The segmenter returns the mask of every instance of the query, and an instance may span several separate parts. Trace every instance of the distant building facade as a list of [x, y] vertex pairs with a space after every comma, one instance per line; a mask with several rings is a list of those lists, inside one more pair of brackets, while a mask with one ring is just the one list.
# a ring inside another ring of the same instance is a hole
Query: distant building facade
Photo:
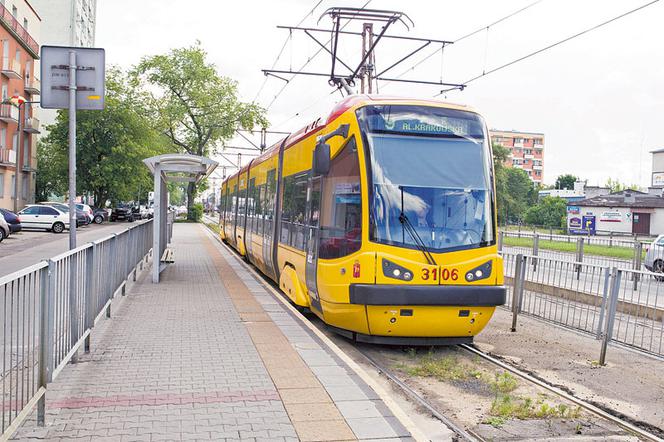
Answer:
[[[43, 36], [41, 43], [43, 45], [74, 46], [79, 47], [93, 47], [95, 43], [96, 21], [97, 0], [30, 0], [42, 19], [42, 27], [41, 31]], [[57, 113], [55, 109], [41, 110], [43, 126], [54, 124]]]
[[618, 192], [568, 203], [567, 208], [567, 221], [568, 231], [573, 234], [589, 234], [614, 233], [655, 236], [664, 233], [664, 198], [660, 195], [632, 190], [624, 190]]
[[579, 201], [584, 199], [593, 198], [599, 196], [611, 194], [611, 190], [607, 187], [591, 186], [587, 186], [584, 181], [576, 181], [573, 189], [546, 189], [538, 191], [538, 196], [540, 199], [547, 196], [563, 198], [569, 202]]
[[544, 175], [544, 134], [540, 133], [508, 131], [493, 129], [489, 131], [493, 142], [509, 149], [510, 153], [505, 166], [519, 168], [525, 171], [534, 183], [542, 184]]
[[34, 201], [36, 178], [36, 146], [40, 123], [37, 117], [37, 106], [23, 104], [20, 108], [8, 101], [15, 96], [27, 101], [37, 101], [40, 93], [39, 70], [39, 41], [41, 18], [29, 0], [0, 0], [0, 46], [2, 55], [0, 67], [0, 97], [3, 101], [0, 105], [0, 207], [12, 210], [16, 199], [19, 210], [25, 205]]

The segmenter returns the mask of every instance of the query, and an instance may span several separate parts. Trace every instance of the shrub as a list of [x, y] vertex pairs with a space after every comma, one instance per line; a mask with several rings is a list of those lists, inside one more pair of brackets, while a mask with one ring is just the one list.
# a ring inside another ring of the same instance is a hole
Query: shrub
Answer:
[[202, 219], [202, 217], [204, 209], [203, 205], [199, 203], [195, 203], [191, 208], [189, 212], [189, 219], [198, 222]]

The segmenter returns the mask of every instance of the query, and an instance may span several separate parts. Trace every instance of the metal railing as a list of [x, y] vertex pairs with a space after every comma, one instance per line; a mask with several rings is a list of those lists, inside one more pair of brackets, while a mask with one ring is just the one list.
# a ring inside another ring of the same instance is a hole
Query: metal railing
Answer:
[[508, 288], [507, 308], [513, 312], [512, 331], [516, 330], [518, 315], [522, 313], [577, 330], [595, 335], [602, 343], [599, 362], [604, 365], [607, 345], [611, 340], [650, 353], [664, 357], [664, 274], [577, 261], [503, 252], [506, 284]]
[[23, 43], [33, 52], [33, 56], [37, 57], [39, 54], [39, 45], [23, 26], [19, 23], [17, 18], [2, 4], [0, 4], [0, 19], [5, 25], [7, 27], [16, 34]]
[[111, 300], [120, 289], [124, 296], [126, 280], [133, 274], [133, 279], [149, 257], [151, 248], [153, 223], [148, 221], [107, 237], [82, 246], [9, 275], [0, 278], [0, 324], [1, 352], [2, 415], [0, 421], [3, 438], [12, 435], [37, 404], [37, 423], [43, 426], [45, 415], [45, 394], [47, 386], [70, 360], [74, 360], [81, 345], [89, 352], [91, 330], [99, 317], [105, 313], [110, 317]]

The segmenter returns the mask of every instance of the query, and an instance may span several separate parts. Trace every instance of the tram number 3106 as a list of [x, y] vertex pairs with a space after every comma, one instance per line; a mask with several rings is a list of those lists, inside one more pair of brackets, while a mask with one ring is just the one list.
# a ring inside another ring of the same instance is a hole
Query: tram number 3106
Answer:
[[425, 280], [430, 280], [428, 279], [437, 280], [439, 276], [441, 280], [451, 280], [455, 281], [458, 279], [459, 273], [457, 269], [451, 269], [445, 268], [441, 269], [433, 268], [435, 269], [426, 268], [422, 268], [422, 279]]

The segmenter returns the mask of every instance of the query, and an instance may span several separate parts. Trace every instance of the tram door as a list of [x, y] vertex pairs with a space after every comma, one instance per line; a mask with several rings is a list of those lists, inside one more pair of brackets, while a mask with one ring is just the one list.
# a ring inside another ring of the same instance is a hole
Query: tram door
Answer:
[[263, 256], [263, 260], [267, 274], [276, 279], [273, 262], [274, 232], [275, 226], [274, 215], [276, 203], [276, 169], [268, 170], [267, 176], [267, 180], [265, 188], [264, 205], [264, 220]]
[[319, 241], [319, 226], [321, 199], [321, 176], [313, 177], [311, 175], [308, 181], [307, 200], [307, 223], [306, 265], [305, 269], [307, 290], [311, 300], [311, 306], [322, 313], [322, 310], [317, 289], [317, 268]]

